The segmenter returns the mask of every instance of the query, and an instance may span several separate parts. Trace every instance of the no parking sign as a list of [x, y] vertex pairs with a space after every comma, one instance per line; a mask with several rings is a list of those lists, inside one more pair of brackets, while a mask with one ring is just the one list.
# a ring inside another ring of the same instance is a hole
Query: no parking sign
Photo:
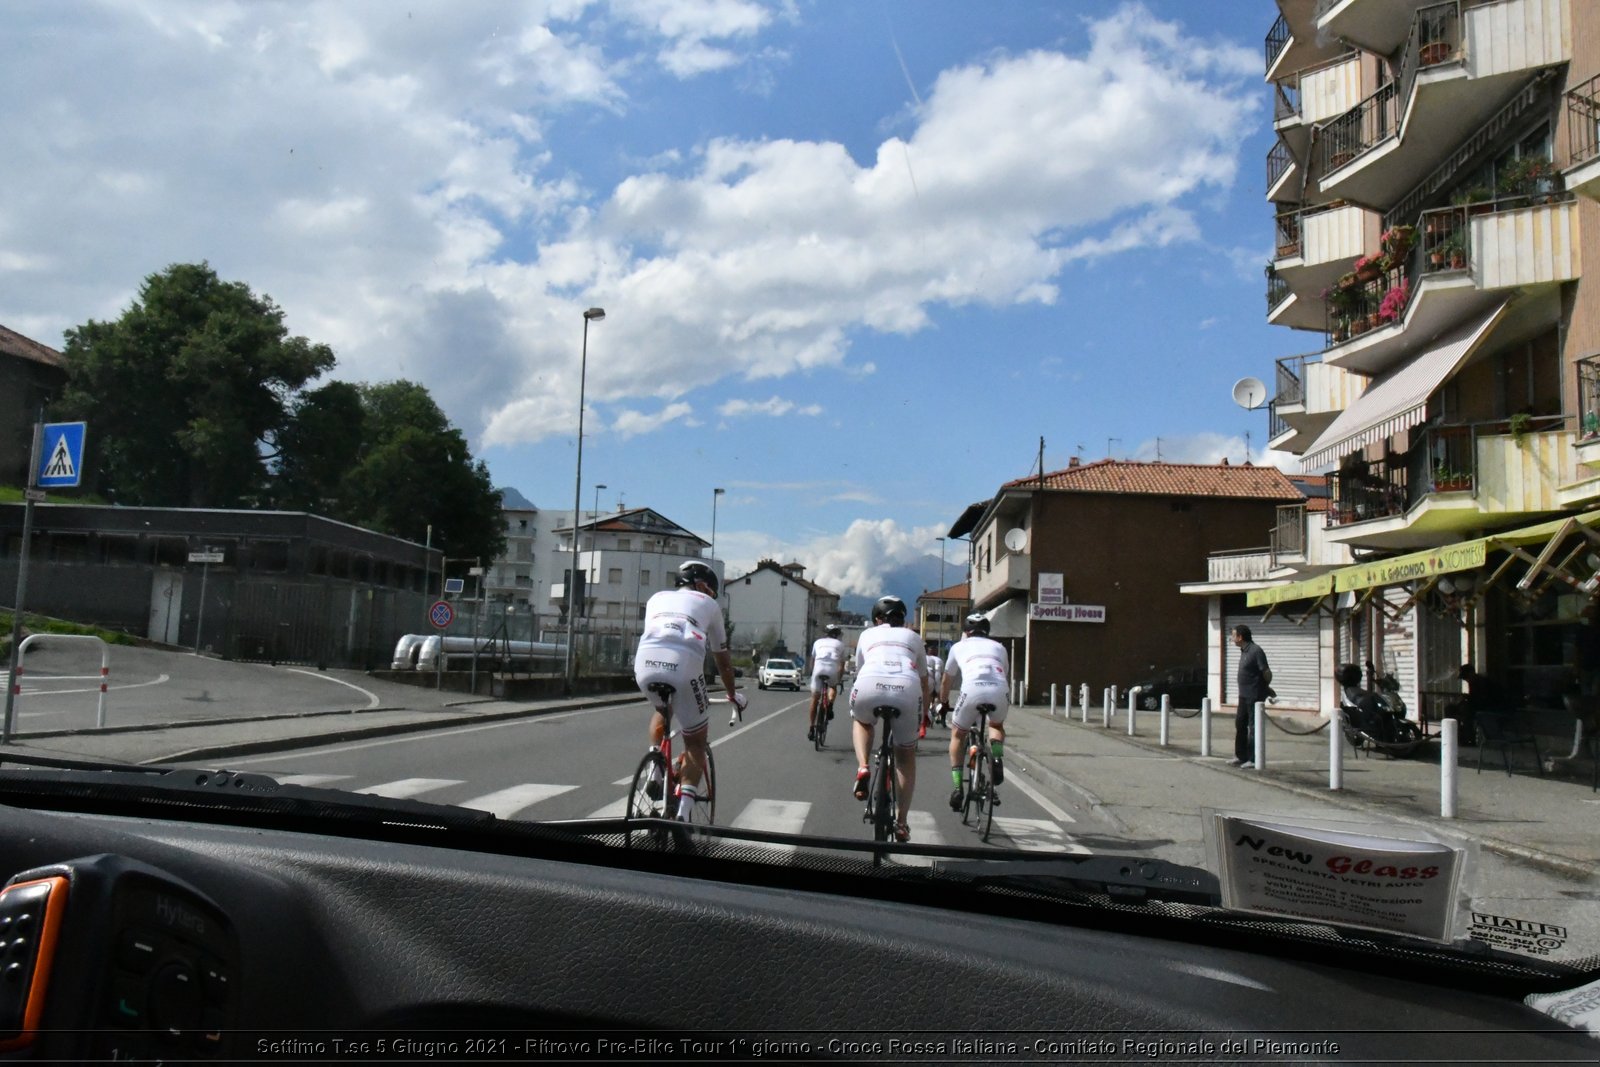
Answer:
[[442, 630], [448, 627], [454, 619], [454, 610], [448, 602], [441, 600], [433, 603], [428, 610], [428, 617], [430, 622], [434, 627]]

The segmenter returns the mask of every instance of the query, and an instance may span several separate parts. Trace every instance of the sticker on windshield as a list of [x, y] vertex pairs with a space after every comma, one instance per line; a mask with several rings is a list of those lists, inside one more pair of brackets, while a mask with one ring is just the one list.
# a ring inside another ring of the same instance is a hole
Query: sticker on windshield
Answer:
[[1547, 956], [1565, 947], [1568, 937], [1568, 929], [1560, 925], [1472, 911], [1468, 937], [1494, 947], [1534, 956]]
[[1524, 1002], [1527, 1006], [1569, 1026], [1585, 1030], [1591, 1035], [1600, 1036], [1600, 982], [1595, 982], [1568, 991], [1551, 994], [1536, 994], [1526, 997]]
[[1235, 910], [1450, 941], [1458, 883], [1465, 866], [1465, 849], [1433, 840], [1392, 838], [1378, 833], [1336, 829], [1324, 824], [1207, 812], [1207, 844], [1221, 885], [1223, 907]]

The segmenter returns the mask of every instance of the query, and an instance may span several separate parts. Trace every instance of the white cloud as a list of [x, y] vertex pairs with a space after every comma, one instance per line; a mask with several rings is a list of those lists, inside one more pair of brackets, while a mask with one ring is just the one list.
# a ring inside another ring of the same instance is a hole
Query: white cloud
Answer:
[[765, 401], [757, 402], [740, 399], [733, 399], [726, 402], [718, 408], [718, 412], [725, 417], [743, 417], [757, 415], [776, 417], [792, 413], [807, 416], [821, 415], [824, 409], [818, 404], [799, 406], [790, 401], [775, 396]]
[[611, 424], [611, 429], [625, 440], [642, 434], [656, 431], [671, 423], [680, 421], [689, 426], [701, 425], [692, 416], [692, 407], [689, 403], [677, 402], [666, 406], [654, 413], [644, 413], [632, 410], [625, 410], [618, 414]]
[[1215, 464], [1225, 460], [1236, 465], [1248, 461], [1257, 466], [1274, 466], [1288, 474], [1300, 473], [1299, 458], [1293, 454], [1265, 449], [1261, 440], [1253, 437], [1248, 443], [1243, 436], [1217, 433], [1199, 433], [1144, 440], [1127, 457], [1140, 462], [1154, 461], [1159, 454], [1162, 461], [1176, 463]]
[[742, 574], [753, 568], [761, 558], [801, 561], [807, 568], [807, 577], [838, 594], [876, 595], [882, 591], [884, 573], [935, 552], [934, 542], [946, 529], [941, 525], [907, 528], [890, 519], [857, 519], [842, 534], [820, 535], [804, 541], [783, 541], [763, 534], [736, 530], [718, 534], [718, 552], [726, 561], [729, 574]]

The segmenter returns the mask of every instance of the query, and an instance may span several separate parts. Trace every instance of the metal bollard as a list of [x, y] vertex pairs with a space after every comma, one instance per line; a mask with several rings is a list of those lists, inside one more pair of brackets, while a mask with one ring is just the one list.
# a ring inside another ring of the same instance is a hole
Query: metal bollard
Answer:
[[1211, 756], [1211, 723], [1212, 707], [1210, 697], [1205, 697], [1201, 699], [1200, 716], [1201, 727], [1200, 746], [1200, 756], [1205, 757]]
[[1082, 724], [1086, 725], [1088, 720], [1090, 707], [1090, 687], [1086, 682], [1080, 685], [1080, 720]]
[[1458, 777], [1459, 724], [1454, 718], [1445, 718], [1441, 724], [1441, 817], [1451, 819], [1457, 817]]
[[1113, 690], [1109, 687], [1102, 692], [1102, 727], [1109, 728], [1111, 721]]
[[1170, 694], [1163, 694], [1160, 705], [1159, 742], [1162, 747], [1167, 747], [1169, 743], [1169, 724], [1171, 708]]
[[1328, 729], [1329, 735], [1329, 791], [1342, 791], [1343, 753], [1343, 735], [1336, 715], [1334, 721], [1330, 722]]
[[1127, 702], [1128, 707], [1127, 726], [1127, 736], [1136, 736], [1137, 705], [1140, 691], [1137, 686], [1129, 691]]
[[1265, 702], [1257, 701], [1254, 706], [1253, 719], [1254, 759], [1255, 770], [1259, 772], [1265, 769], [1266, 765], [1265, 730]]
[[1052, 718], [1056, 715], [1057, 705], [1057, 684], [1052, 683], [1050, 687], [1050, 697], [1049, 714]]

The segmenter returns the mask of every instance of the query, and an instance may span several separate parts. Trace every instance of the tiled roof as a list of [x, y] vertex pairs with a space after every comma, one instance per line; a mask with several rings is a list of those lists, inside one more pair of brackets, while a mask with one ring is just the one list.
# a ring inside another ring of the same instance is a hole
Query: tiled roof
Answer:
[[[836, 597], [838, 594], [812, 581], [785, 571], [782, 566], [770, 559], [763, 559], [750, 571], [731, 580], [741, 581], [761, 571], [769, 571], [788, 581], [792, 582], [814, 594], [824, 597]], [[797, 561], [789, 566], [798, 566]]]
[[[1299, 501], [1304, 496], [1279, 469], [1269, 466], [1216, 464], [1212, 465], [1122, 461], [1108, 459], [1047, 473], [1042, 478], [1046, 489], [1076, 492]], [[1032, 489], [1039, 485], [1038, 475], [1007, 482], [1003, 489]]]
[[970, 600], [970, 590], [969, 583], [963, 582], [935, 591], [925, 591], [920, 595], [919, 600], [931, 600], [935, 599], [950, 600]]
[[60, 352], [0, 325], [0, 354], [9, 355], [56, 367], [64, 368], [67, 360]]

